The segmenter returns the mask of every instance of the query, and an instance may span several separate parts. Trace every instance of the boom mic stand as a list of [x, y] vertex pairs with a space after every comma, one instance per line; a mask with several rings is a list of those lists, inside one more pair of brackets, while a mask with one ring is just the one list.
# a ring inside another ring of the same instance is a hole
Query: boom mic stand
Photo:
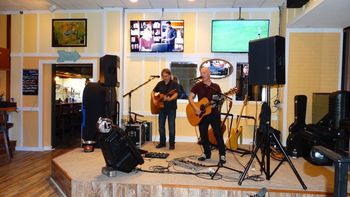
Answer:
[[[307, 188], [301, 177], [284, 149], [282, 145], [279, 141], [271, 128], [271, 124], [270, 122], [271, 118], [270, 99], [270, 87], [271, 86], [267, 85], [267, 104], [266, 110], [263, 110], [263, 106], [260, 115], [260, 123], [259, 127], [263, 132], [263, 136], [259, 141], [252, 154], [250, 159], [245, 168], [239, 180], [238, 185], [241, 185], [244, 180], [251, 165], [255, 157], [260, 165], [261, 171], [263, 171], [265, 175], [267, 180], [270, 180], [271, 178], [282, 164], [283, 162], [287, 160], [295, 175], [299, 181], [305, 191]], [[270, 139], [274, 140], [278, 147], [283, 153], [284, 157], [276, 167], [271, 174], [270, 169]], [[257, 157], [257, 153], [260, 148], [262, 155], [262, 161]], [[266, 113], [267, 118], [263, 117], [263, 113]], [[266, 162], [264, 161], [266, 156]], [[264, 146], [264, 148], [261, 147]], [[264, 106], [265, 102], [263, 105]]]
[[[132, 118], [132, 114], [133, 114], [135, 113], [131, 112], [131, 97], [132, 93], [141, 87], [145, 85], [154, 79], [160, 77], [158, 76], [150, 76], [150, 78], [145, 82], [141, 84], [135, 88], [131, 90], [127, 93], [122, 96], [124, 97], [128, 96], [128, 110], [129, 118], [128, 122], [129, 124], [134, 123], [133, 119]], [[136, 119], [136, 114], [135, 117]]]

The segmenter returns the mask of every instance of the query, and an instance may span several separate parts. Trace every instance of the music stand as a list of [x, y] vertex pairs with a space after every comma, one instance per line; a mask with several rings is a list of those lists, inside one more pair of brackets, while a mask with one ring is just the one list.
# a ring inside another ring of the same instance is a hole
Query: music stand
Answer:
[[[292, 162], [271, 128], [271, 124], [270, 122], [271, 118], [270, 99], [270, 87], [268, 84], [266, 89], [267, 93], [267, 109], [266, 116], [268, 116], [265, 121], [261, 120], [264, 118], [260, 117], [260, 122], [259, 129], [263, 130], [263, 137], [259, 141], [252, 154], [250, 159], [245, 168], [239, 180], [238, 185], [241, 185], [244, 180], [251, 165], [255, 157], [260, 165], [261, 171], [263, 171], [265, 175], [267, 180], [270, 180], [271, 178], [282, 164], [284, 161], [288, 161], [289, 164], [304, 190], [308, 189], [307, 188], [301, 177]], [[284, 157], [276, 167], [271, 174], [270, 169], [270, 139], [274, 140], [278, 147], [283, 153]], [[257, 153], [260, 148], [262, 155], [262, 160], [258, 159]], [[265, 111], [262, 109], [261, 114]], [[260, 147], [265, 144], [264, 148]], [[265, 156], [266, 158], [266, 164], [265, 161]]]
[[135, 88], [131, 90], [127, 93], [123, 95], [123, 98], [127, 96], [128, 96], [128, 110], [129, 118], [128, 123], [130, 124], [134, 123], [134, 120], [132, 118], [132, 114], [135, 114], [135, 118], [136, 118], [136, 114], [133, 112], [131, 112], [131, 97], [132, 93], [141, 87], [145, 85], [154, 79], [160, 77], [154, 76], [150, 76], [150, 78], [145, 82], [141, 84]]

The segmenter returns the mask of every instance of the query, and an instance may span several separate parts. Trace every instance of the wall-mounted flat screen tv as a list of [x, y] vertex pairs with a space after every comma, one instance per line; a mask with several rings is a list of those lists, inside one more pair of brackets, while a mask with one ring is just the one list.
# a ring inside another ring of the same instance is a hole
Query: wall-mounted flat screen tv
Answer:
[[184, 52], [184, 20], [131, 20], [130, 23], [130, 48], [131, 52]]
[[211, 51], [214, 52], [244, 53], [248, 52], [249, 41], [261, 38], [269, 37], [269, 20], [213, 20], [212, 23], [211, 46]]

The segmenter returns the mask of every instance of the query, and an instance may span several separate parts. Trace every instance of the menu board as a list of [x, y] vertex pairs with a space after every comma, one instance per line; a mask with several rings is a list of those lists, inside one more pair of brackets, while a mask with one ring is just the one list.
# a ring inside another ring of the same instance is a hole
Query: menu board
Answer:
[[36, 69], [25, 69], [23, 70], [22, 87], [22, 94], [25, 95], [38, 95], [38, 70]]

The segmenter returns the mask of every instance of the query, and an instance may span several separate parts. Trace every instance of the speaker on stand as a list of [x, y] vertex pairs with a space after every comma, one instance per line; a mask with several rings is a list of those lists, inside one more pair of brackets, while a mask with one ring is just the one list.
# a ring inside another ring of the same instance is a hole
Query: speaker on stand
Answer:
[[118, 77], [117, 68], [121, 67], [120, 66], [120, 59], [118, 56], [112, 55], [106, 55], [100, 58], [100, 72], [99, 79], [100, 83], [107, 87], [119, 87]]
[[[266, 175], [266, 179], [269, 180], [275, 173], [284, 161], [287, 161], [304, 189], [308, 189], [291, 161], [282, 145], [275, 134], [271, 126], [270, 93], [270, 85], [285, 84], [285, 38], [280, 36], [271, 37], [255, 40], [249, 42], [249, 51], [248, 55], [249, 63], [249, 76], [248, 83], [251, 85], [266, 85], [267, 103], [263, 104], [260, 116], [267, 114], [265, 122], [260, 119], [259, 131], [262, 132], [263, 137], [259, 141], [253, 151], [252, 155], [245, 168], [237, 184], [241, 185], [246, 176], [249, 169], [253, 162], [254, 158], [258, 158], [257, 153], [260, 148], [261, 152], [261, 160], [259, 162], [261, 170]], [[277, 166], [271, 173], [270, 166], [270, 156], [271, 150], [270, 151], [271, 139], [275, 142], [277, 148], [282, 152], [284, 157]]]
[[249, 42], [249, 51], [248, 55], [249, 63], [249, 81], [248, 81], [250, 85], [270, 85], [285, 84], [285, 38], [280, 36], [275, 36], [271, 37], [254, 40]]
[[119, 122], [120, 114], [119, 103], [117, 100], [116, 87], [119, 87], [118, 77], [118, 73], [117, 71], [120, 66], [120, 60], [118, 56], [112, 55], [106, 55], [100, 58], [100, 75], [99, 82], [105, 87], [106, 91], [106, 104], [105, 108], [106, 112], [106, 117], [111, 118], [118, 126]]

